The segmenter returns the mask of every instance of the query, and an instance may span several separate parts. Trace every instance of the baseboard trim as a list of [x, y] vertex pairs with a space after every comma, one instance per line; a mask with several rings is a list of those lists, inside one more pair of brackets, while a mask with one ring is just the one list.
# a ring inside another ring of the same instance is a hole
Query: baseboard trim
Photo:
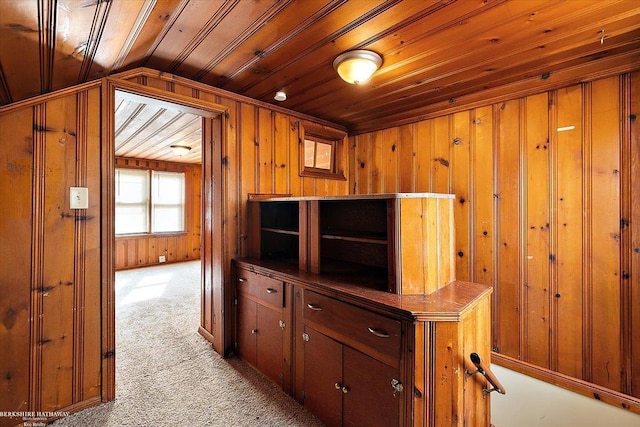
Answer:
[[201, 326], [199, 326], [198, 331], [198, 333], [202, 336], [213, 345], [214, 345], [214, 336], [208, 331]]
[[640, 399], [585, 381], [581, 380], [519, 360], [497, 353], [493, 352], [491, 356], [491, 363], [498, 365], [503, 367], [537, 379], [595, 399], [632, 412], [640, 415]]

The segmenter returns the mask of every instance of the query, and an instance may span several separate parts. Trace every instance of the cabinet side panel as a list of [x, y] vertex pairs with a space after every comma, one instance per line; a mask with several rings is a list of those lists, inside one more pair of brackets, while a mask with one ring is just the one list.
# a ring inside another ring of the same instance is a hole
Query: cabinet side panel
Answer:
[[[471, 362], [469, 357], [471, 353], [477, 353], [486, 366], [490, 366], [490, 358], [491, 352], [490, 343], [491, 327], [490, 296], [487, 296], [463, 321], [463, 343], [462, 356], [464, 360], [463, 371], [475, 372], [476, 368]], [[490, 425], [490, 399], [494, 394], [487, 396], [483, 396], [483, 388], [487, 386], [485, 379], [479, 374], [465, 378], [464, 397], [464, 427], [484, 427]]]
[[[445, 286], [456, 279], [455, 254], [456, 241], [455, 238], [454, 213], [453, 199], [426, 199], [427, 205], [435, 205], [434, 209], [430, 207], [429, 212], [437, 209], [437, 224], [435, 228], [428, 230], [429, 235], [436, 236], [437, 240], [438, 253], [437, 260], [438, 279], [436, 283], [429, 283], [433, 287], [427, 291], [435, 291]], [[427, 225], [433, 225], [429, 221]]]
[[433, 367], [434, 371], [432, 387], [433, 396], [434, 426], [440, 427], [449, 426], [463, 426], [463, 413], [464, 359], [462, 344], [462, 325], [458, 322], [437, 322], [435, 326], [435, 333], [432, 340], [434, 351]]
[[429, 264], [435, 262], [435, 255], [429, 252], [435, 247], [427, 238], [426, 231], [422, 224], [433, 219], [424, 215], [421, 199], [401, 199], [399, 205], [399, 215], [400, 227], [398, 240], [402, 242], [402, 246], [396, 245], [399, 251], [400, 267], [400, 280], [397, 287], [400, 294], [417, 294], [425, 292], [425, 286], [429, 279], [429, 274], [434, 270]]

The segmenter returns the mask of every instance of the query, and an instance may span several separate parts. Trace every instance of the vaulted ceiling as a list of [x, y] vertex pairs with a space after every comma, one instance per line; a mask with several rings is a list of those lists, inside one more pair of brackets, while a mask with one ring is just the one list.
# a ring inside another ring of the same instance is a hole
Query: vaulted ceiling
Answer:
[[[343, 125], [355, 132], [377, 127], [382, 122], [400, 122], [461, 102], [467, 103], [554, 85], [564, 85], [614, 72], [624, 72], [640, 68], [640, 0], [404, 0], [1, 0], [0, 5], [0, 106], [135, 67], [143, 66], [161, 70]], [[352, 49], [371, 49], [384, 57], [382, 66], [370, 81], [358, 86], [347, 84], [338, 77], [332, 66], [335, 56]], [[274, 100], [274, 93], [283, 89], [289, 98], [281, 104]]]

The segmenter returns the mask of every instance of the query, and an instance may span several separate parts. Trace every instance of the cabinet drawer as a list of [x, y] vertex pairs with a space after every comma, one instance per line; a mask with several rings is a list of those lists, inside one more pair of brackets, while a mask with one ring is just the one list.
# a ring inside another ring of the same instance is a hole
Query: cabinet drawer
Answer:
[[284, 307], [284, 287], [283, 282], [272, 278], [248, 271], [240, 269], [238, 272], [238, 289], [241, 294], [250, 295], [278, 307]]
[[354, 341], [372, 349], [382, 355], [388, 356], [397, 363], [401, 348], [401, 322], [367, 310], [305, 289], [304, 294], [304, 318], [339, 334], [343, 342], [353, 345]]

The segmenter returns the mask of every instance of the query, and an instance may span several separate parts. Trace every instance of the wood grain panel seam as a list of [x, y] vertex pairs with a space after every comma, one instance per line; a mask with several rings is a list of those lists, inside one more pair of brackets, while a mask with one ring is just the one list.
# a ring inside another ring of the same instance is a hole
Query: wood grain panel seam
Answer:
[[219, 25], [231, 12], [240, 1], [241, 0], [226, 0], [218, 9], [191, 39], [182, 50], [167, 67], [167, 71], [174, 73], [182, 63], [186, 60]]
[[[551, 167], [550, 174], [550, 208], [551, 216], [550, 221], [549, 254], [556, 254], [558, 247], [558, 230], [559, 224], [557, 211], [558, 209], [558, 171], [559, 167], [558, 150], [558, 141], [557, 132], [552, 131], [549, 136], [550, 158]], [[558, 272], [557, 263], [551, 262], [549, 266], [549, 273], [550, 281], [549, 288], [552, 299], [549, 316], [550, 322], [549, 368], [555, 372], [558, 368], [558, 350], [559, 346], [558, 339], [558, 315], [557, 298], [552, 298], [558, 293]], [[549, 93], [549, 126], [550, 130], [557, 129], [558, 123], [558, 91], [554, 90]]]
[[[83, 401], [84, 386], [84, 335], [85, 314], [84, 305], [86, 281], [85, 277], [86, 249], [86, 220], [79, 220], [80, 217], [86, 214], [86, 210], [75, 210], [74, 251], [75, 269], [74, 273], [73, 342], [72, 403]], [[87, 180], [87, 140], [89, 123], [88, 92], [81, 92], [77, 94], [76, 118], [77, 122], [76, 137], [76, 158], [75, 185], [85, 187]]]
[[101, 189], [102, 195], [100, 199], [101, 211], [101, 276], [102, 280], [101, 291], [101, 334], [101, 397], [103, 402], [115, 399], [115, 275], [114, 271], [115, 249], [115, 234], [113, 213], [115, 209], [114, 204], [115, 200], [114, 196], [115, 192], [113, 178], [115, 170], [115, 136], [114, 118], [115, 100], [115, 84], [103, 78], [101, 97], [101, 119], [102, 123], [101, 138], [101, 157], [100, 161], [101, 173]]
[[500, 135], [499, 131], [501, 121], [497, 103], [492, 105], [492, 113], [493, 117], [492, 124], [492, 134], [494, 139], [492, 146], [493, 151], [492, 156], [495, 160], [493, 163], [493, 183], [492, 187], [493, 199], [493, 212], [492, 225], [493, 229], [492, 242], [492, 249], [493, 253], [492, 260], [492, 266], [493, 270], [492, 275], [493, 287], [494, 291], [492, 300], [493, 304], [492, 309], [492, 332], [493, 338], [492, 347], [493, 351], [500, 352], [500, 333], [501, 317], [499, 308], [501, 299], [500, 296], [501, 292], [499, 267], [500, 269], [499, 244], [500, 214], [500, 207], [498, 193], [500, 184], [499, 165]]
[[112, 1], [100, 1], [96, 3], [96, 7], [89, 35], [86, 44], [84, 52], [83, 59], [80, 69], [77, 83], [85, 82], [88, 79], [90, 71], [93, 65], [95, 58], [105, 27], [106, 27], [112, 3]]
[[0, 106], [2, 105], [11, 104], [13, 101], [12, 96], [10, 90], [8, 86], [7, 78], [1, 63], [0, 64]]
[[594, 123], [592, 115], [592, 85], [590, 81], [581, 85], [582, 92], [583, 106], [582, 140], [583, 172], [583, 225], [583, 290], [582, 294], [583, 302], [583, 339], [584, 353], [582, 379], [591, 382], [593, 377], [593, 306], [593, 291], [592, 244], [593, 240], [592, 231], [592, 196], [591, 192], [593, 175], [592, 170], [592, 133], [590, 124]]
[[228, 81], [232, 81], [239, 75], [251, 67], [259, 61], [273, 52], [281, 48], [295, 38], [325, 17], [335, 11], [341, 6], [347, 2], [347, 0], [330, 0], [332, 1], [306, 19], [293, 29], [270, 45], [261, 50], [261, 54], [253, 58], [237, 68], [237, 69], [228, 75]]
[[523, 126], [525, 126], [524, 114], [526, 102], [526, 98], [523, 97], [518, 100], [519, 120], [519, 124], [517, 128], [518, 160], [518, 176], [517, 180], [518, 190], [518, 223], [517, 227], [518, 231], [518, 243], [517, 247], [518, 273], [517, 296], [518, 306], [517, 312], [518, 324], [518, 356], [522, 359], [525, 332], [523, 319], [524, 311], [523, 299], [526, 270], [524, 267], [523, 259], [526, 237], [526, 217], [521, 213], [526, 211], [527, 202], [525, 197], [526, 191], [522, 190], [526, 188], [526, 174], [524, 170], [526, 167], [526, 157], [522, 155], [526, 140], [524, 135]]
[[44, 267], [44, 225], [45, 175], [44, 170], [46, 163], [46, 133], [34, 130], [38, 127], [46, 127], [46, 104], [38, 104], [33, 109], [33, 120], [34, 124], [33, 139], [33, 180], [32, 211], [33, 223], [31, 241], [32, 254], [31, 265], [31, 312], [30, 316], [31, 324], [30, 338], [31, 344], [29, 382], [29, 409], [32, 411], [41, 409], [42, 389], [42, 346], [41, 342], [43, 327], [43, 293], [41, 289], [43, 285]]
[[521, 339], [519, 339], [519, 359], [528, 360], [528, 338], [529, 310], [525, 309], [528, 305], [528, 292], [526, 292], [529, 283], [528, 270], [525, 263], [527, 251], [528, 239], [527, 226], [528, 228], [528, 219], [525, 213], [528, 212], [528, 157], [522, 154], [527, 152], [527, 102], [526, 98], [520, 98], [520, 112], [519, 147], [520, 171], [519, 175], [520, 195], [519, 205], [520, 217], [519, 232], [520, 236], [519, 255], [520, 262], [519, 275], [519, 304], [521, 308], [519, 311], [519, 332]]
[[57, 0], [38, 0], [38, 27], [39, 49], [40, 81], [41, 93], [46, 93], [52, 90], [54, 56], [55, 56], [56, 27], [57, 11]]
[[162, 30], [158, 34], [145, 55], [144, 59], [140, 61], [141, 65], [144, 66], [146, 65], [153, 54], [172, 28], [177, 20], [181, 15], [184, 11], [188, 4], [189, 4], [190, 0], [181, 0], [179, 4], [175, 7], [172, 14], [168, 20], [167, 18], [165, 25]]
[[[294, 0], [280, 0], [265, 11], [262, 15], [226, 46], [192, 77], [196, 80], [200, 80], [206, 76], [210, 71], [244, 43], [260, 29], [269, 23], [272, 19], [289, 5]], [[274, 45], [264, 50], [260, 50], [260, 54], [256, 56], [242, 66], [246, 69], [266, 56], [269, 52], [275, 50]]]
[[124, 42], [116, 59], [110, 69], [108, 74], [115, 72], [121, 67], [137, 40], [149, 18], [158, 0], [145, 0], [132, 27]]
[[[634, 366], [633, 341], [634, 326], [640, 326], [633, 323], [633, 271], [632, 253], [634, 244], [632, 231], [635, 224], [633, 220], [632, 173], [632, 165], [633, 159], [631, 117], [633, 113], [632, 98], [632, 77], [629, 73], [619, 77], [620, 90], [621, 134], [620, 167], [621, 171], [620, 182], [620, 198], [621, 226], [621, 256], [620, 260], [621, 280], [621, 312], [622, 340], [621, 344], [622, 356], [621, 360], [622, 376], [622, 393], [633, 394], [633, 373], [635, 367], [640, 371], [640, 365]], [[629, 219], [629, 226], [622, 227], [625, 219]], [[627, 276], [627, 281], [623, 278]], [[636, 390], [636, 395], [640, 394]]]

